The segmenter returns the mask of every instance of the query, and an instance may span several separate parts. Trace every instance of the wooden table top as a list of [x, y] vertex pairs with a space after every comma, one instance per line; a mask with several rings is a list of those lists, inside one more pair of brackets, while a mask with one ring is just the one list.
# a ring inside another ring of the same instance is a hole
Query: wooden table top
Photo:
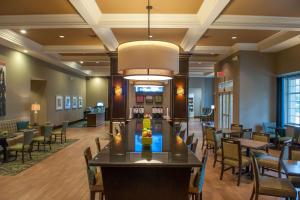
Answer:
[[256, 149], [260, 149], [265, 148], [268, 144], [269, 143], [254, 140], [241, 138], [237, 138], [236, 140], [240, 141], [241, 145], [242, 146], [247, 148]]
[[231, 129], [226, 128], [222, 129], [218, 129], [217, 131], [220, 131], [224, 134], [230, 134], [239, 133], [242, 131], [235, 129]]
[[287, 175], [294, 176], [300, 176], [300, 161], [288, 160], [282, 160], [281, 163], [283, 168]]

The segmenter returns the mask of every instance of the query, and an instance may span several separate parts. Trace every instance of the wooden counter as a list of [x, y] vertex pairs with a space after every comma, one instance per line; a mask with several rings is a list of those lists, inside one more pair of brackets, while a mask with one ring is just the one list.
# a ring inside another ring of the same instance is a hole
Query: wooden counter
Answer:
[[103, 113], [88, 113], [87, 116], [87, 126], [90, 127], [96, 127], [101, 125], [105, 123], [105, 112], [101, 112]]

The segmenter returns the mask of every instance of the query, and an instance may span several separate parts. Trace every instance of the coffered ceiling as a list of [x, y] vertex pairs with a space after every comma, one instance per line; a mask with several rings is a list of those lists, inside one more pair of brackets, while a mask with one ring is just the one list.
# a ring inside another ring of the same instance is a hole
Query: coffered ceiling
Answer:
[[[82, 74], [95, 75], [109, 75], [109, 60], [108, 53], [116, 51], [119, 45], [126, 42], [147, 39], [147, 17], [146, 10], [147, 0], [51, 0], [47, 1], [41, 0], [10, 0], [1, 2], [0, 11], [0, 44], [22, 51], [28, 50], [28, 54]], [[276, 52], [300, 44], [300, 0], [150, 0], [153, 9], [151, 13], [151, 31], [152, 39], [169, 42], [179, 45], [182, 50], [193, 54], [191, 61], [191, 74], [208, 74], [209, 70], [213, 71], [213, 64], [219, 60], [237, 51], [244, 50], [249, 51]], [[19, 30], [26, 30], [25, 34]]]
[[[151, 5], [153, 6], [152, 13], [169, 14], [196, 14], [198, 11], [203, 1], [204, 0], [151, 0]], [[147, 1], [143, 0], [96, 0], [97, 3], [102, 13], [125, 13], [129, 14], [136, 13], [147, 13], [146, 7], [147, 3]]]

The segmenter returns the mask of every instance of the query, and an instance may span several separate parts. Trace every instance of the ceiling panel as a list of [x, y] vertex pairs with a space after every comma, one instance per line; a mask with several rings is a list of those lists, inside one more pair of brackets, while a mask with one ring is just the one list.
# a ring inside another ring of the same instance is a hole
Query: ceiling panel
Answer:
[[235, 15], [247, 15], [268, 16], [273, 16], [300, 17], [300, 0], [232, 0], [229, 4], [225, 9], [222, 14]]
[[[203, 1], [204, 0], [151, 0], [151, 4], [153, 7], [152, 13], [178, 13], [182, 14], [184, 13], [188, 14], [197, 13]], [[97, 3], [100, 9], [103, 13], [146, 13], [147, 11], [146, 12], [147, 1], [145, 0], [96, 0]]]
[[[262, 30], [237, 30], [231, 29], [233, 30], [224, 29], [226, 30], [220, 29], [209, 29], [204, 35], [198, 42], [197, 45], [204, 46], [231, 46], [235, 44], [236, 43], [255, 43], [259, 42], [276, 33], [278, 32], [276, 31]], [[237, 37], [236, 39], [232, 39], [232, 37]]]
[[0, 15], [24, 15], [43, 14], [72, 14], [77, 13], [73, 6], [72, 6], [68, 0], [2, 0], [1, 2], [0, 11]]
[[[184, 37], [187, 30], [188, 29], [151, 29], [152, 40], [170, 42], [179, 45]], [[147, 31], [147, 29], [141, 28], [135, 29], [131, 29], [115, 28], [117, 29], [112, 29], [113, 32], [120, 44], [127, 42], [144, 40], [148, 40]]]
[[[102, 44], [98, 37], [95, 34], [92, 29], [29, 29], [31, 30], [27, 30], [27, 34], [25, 36], [34, 41], [40, 44], [45, 45], [100, 45]], [[65, 38], [60, 38], [61, 34]], [[14, 30], [17, 32], [20, 30]]]

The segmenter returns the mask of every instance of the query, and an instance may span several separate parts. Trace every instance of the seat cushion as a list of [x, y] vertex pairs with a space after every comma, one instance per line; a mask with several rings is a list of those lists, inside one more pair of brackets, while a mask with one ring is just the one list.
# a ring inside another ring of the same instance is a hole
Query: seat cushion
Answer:
[[[8, 147], [8, 150], [13, 151], [21, 151], [23, 148], [23, 144], [22, 143], [19, 143], [15, 144], [11, 146]], [[30, 146], [31, 145], [25, 145], [24, 148], [24, 150], [28, 150]]]
[[294, 176], [288, 176], [288, 178], [295, 187], [300, 188], [300, 177]]
[[43, 142], [44, 140], [44, 136], [37, 136], [39, 137], [34, 137], [33, 140], [35, 142]]
[[257, 161], [259, 166], [271, 169], [278, 170], [279, 164], [279, 158], [272, 156], [268, 154], [263, 154], [265, 155], [262, 155], [258, 157], [257, 156]]
[[290, 137], [286, 136], [284, 137], [279, 137], [279, 142], [281, 142], [290, 141], [288, 140], [292, 141], [293, 137]]
[[[23, 141], [24, 133], [22, 132], [17, 132], [13, 134], [17, 135], [16, 137], [8, 138], [7, 141], [8, 145], [11, 146], [18, 143], [22, 143]], [[39, 131], [35, 130], [33, 134], [34, 137], [39, 135]]]
[[260, 179], [259, 188], [260, 194], [273, 196], [284, 197], [296, 197], [296, 191], [294, 187], [288, 179], [281, 179], [273, 177], [263, 176], [261, 176]]
[[[235, 167], [239, 167], [239, 161], [237, 160], [228, 159], [224, 159], [224, 164], [227, 165]], [[248, 157], [244, 156], [242, 156], [242, 167], [244, 167], [250, 165], [250, 159]]]

